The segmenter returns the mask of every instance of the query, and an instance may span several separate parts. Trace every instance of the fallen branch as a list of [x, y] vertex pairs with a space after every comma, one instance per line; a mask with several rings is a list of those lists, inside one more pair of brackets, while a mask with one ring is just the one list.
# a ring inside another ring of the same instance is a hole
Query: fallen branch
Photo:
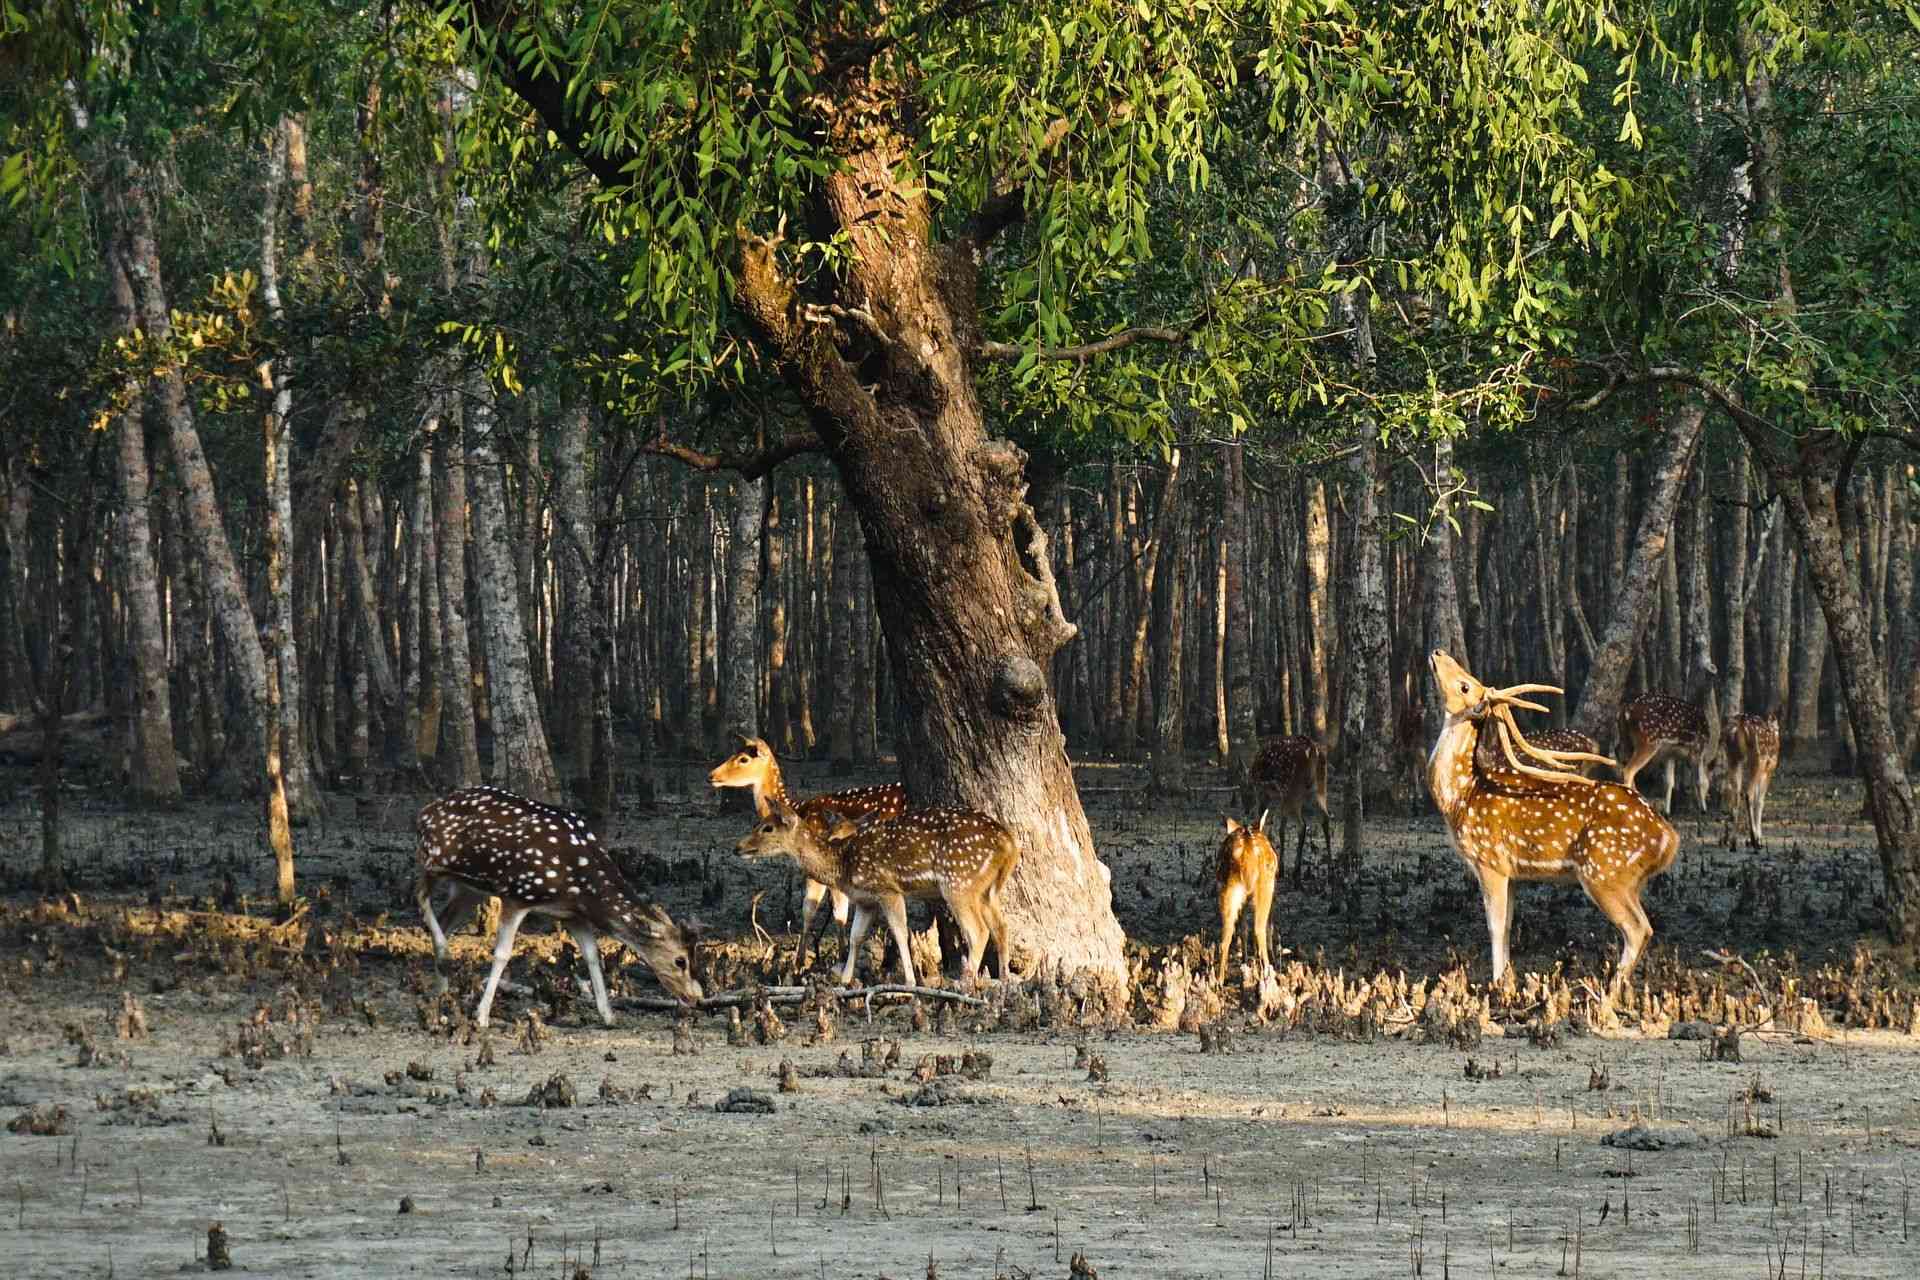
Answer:
[[[870, 1004], [873, 997], [884, 995], [904, 995], [944, 1000], [971, 1006], [984, 1007], [986, 1000], [950, 989], [901, 984], [881, 984], [867, 987], [836, 989], [820, 988], [825, 995], [838, 1000], [865, 1000]], [[776, 986], [720, 994], [703, 998], [695, 1007], [702, 1010], [751, 1006], [764, 996], [771, 1005], [802, 1004], [816, 988], [805, 986]], [[685, 1007], [680, 1001], [667, 997], [621, 997], [613, 1002], [619, 1006], [642, 1010], [676, 1011]]]

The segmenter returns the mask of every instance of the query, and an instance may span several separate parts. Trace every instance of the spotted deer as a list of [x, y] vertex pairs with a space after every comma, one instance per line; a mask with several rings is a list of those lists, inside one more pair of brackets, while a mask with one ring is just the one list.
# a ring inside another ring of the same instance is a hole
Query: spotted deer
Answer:
[[1723, 747], [1728, 776], [1727, 786], [1729, 811], [1737, 830], [1745, 832], [1752, 849], [1760, 849], [1766, 795], [1780, 756], [1780, 729], [1776, 717], [1736, 714], [1728, 718], [1723, 735]]
[[964, 972], [970, 982], [977, 976], [989, 940], [997, 951], [997, 977], [1007, 978], [1011, 944], [999, 898], [1021, 855], [1012, 832], [994, 819], [973, 811], [938, 808], [912, 810], [893, 818], [872, 817], [858, 824], [830, 811], [819, 827], [785, 803], [775, 803], [770, 814], [736, 846], [738, 854], [753, 859], [787, 856], [808, 876], [845, 894], [853, 906], [852, 931], [840, 981], [852, 983], [861, 944], [876, 915], [883, 916], [897, 948], [905, 982], [914, 985], [905, 903], [908, 898], [941, 900], [950, 911], [964, 936], [967, 953]]
[[1252, 904], [1252, 934], [1263, 974], [1270, 969], [1268, 922], [1279, 864], [1277, 853], [1265, 833], [1267, 815], [1264, 811], [1256, 824], [1243, 825], [1230, 816], [1225, 818], [1225, 833], [1216, 860], [1221, 936], [1216, 977], [1225, 982], [1231, 945], [1243, 906]]
[[1265, 740], [1249, 769], [1247, 788], [1250, 811], [1277, 814], [1280, 820], [1280, 838], [1275, 847], [1277, 855], [1284, 846], [1287, 821], [1298, 824], [1295, 877], [1297, 881], [1303, 872], [1308, 833], [1305, 811], [1309, 799], [1318, 810], [1329, 861], [1331, 857], [1330, 813], [1328, 801], [1328, 759], [1325, 747], [1304, 735], [1286, 735]]
[[[491, 1005], [521, 924], [532, 914], [551, 916], [566, 926], [586, 963], [597, 1010], [606, 1026], [614, 1023], [599, 954], [597, 937], [607, 934], [632, 948], [651, 968], [666, 989], [685, 1003], [698, 1002], [703, 992], [691, 969], [696, 929], [677, 925], [658, 904], [644, 900], [632, 890], [588, 825], [577, 815], [487, 785], [451, 793], [424, 806], [418, 817], [416, 901], [433, 938], [436, 960], [443, 981], [449, 954], [448, 935], [491, 897], [501, 898], [502, 910], [489, 974], [475, 1015], [478, 1026], [488, 1026]], [[430, 896], [443, 880], [455, 887], [443, 911], [436, 915]]]
[[[906, 812], [905, 786], [895, 783], [848, 789], [819, 796], [795, 804], [785, 787], [778, 762], [769, 745], [761, 738], [739, 735], [742, 749], [711, 770], [709, 783], [714, 787], [750, 787], [758, 817], [767, 818], [777, 803], [793, 808], [821, 834], [825, 834], [823, 815], [830, 813], [856, 821], [869, 817], [892, 818]], [[843, 893], [809, 877], [804, 888], [802, 922], [796, 962], [799, 969], [806, 969], [813, 926], [823, 899], [831, 895], [834, 921], [845, 926], [849, 920], [849, 901]]]
[[[1479, 881], [1491, 939], [1493, 980], [1499, 982], [1509, 969], [1508, 939], [1513, 917], [1512, 881], [1576, 882], [1622, 934], [1623, 946], [1607, 998], [1609, 1006], [1630, 975], [1653, 932], [1640, 899], [1647, 881], [1672, 865], [1679, 847], [1679, 832], [1628, 786], [1590, 779], [1569, 766], [1613, 763], [1597, 753], [1552, 751], [1536, 746], [1519, 732], [1512, 709], [1547, 710], [1520, 695], [1561, 691], [1553, 686], [1525, 684], [1505, 689], [1487, 688], [1444, 652], [1435, 650], [1429, 661], [1447, 716], [1428, 762], [1429, 791], [1446, 823], [1451, 844]], [[1493, 734], [1505, 765], [1483, 763], [1477, 744]]]
[[1717, 671], [1711, 662], [1699, 659], [1686, 697], [1649, 693], [1624, 704], [1619, 715], [1619, 741], [1615, 749], [1626, 753], [1626, 762], [1619, 767], [1620, 782], [1633, 789], [1638, 772], [1652, 762], [1665, 760], [1665, 791], [1661, 811], [1671, 816], [1677, 761], [1683, 757], [1695, 764], [1695, 799], [1700, 813], [1707, 812], [1711, 773], [1722, 745], [1717, 691], [1713, 682]]

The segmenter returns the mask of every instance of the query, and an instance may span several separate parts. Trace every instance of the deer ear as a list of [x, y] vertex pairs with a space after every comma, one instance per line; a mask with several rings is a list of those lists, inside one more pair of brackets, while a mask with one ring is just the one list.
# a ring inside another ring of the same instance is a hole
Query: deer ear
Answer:
[[1226, 834], [1230, 835], [1240, 829], [1240, 825], [1231, 815], [1223, 815]]
[[819, 815], [827, 831], [827, 838], [831, 843], [844, 840], [856, 834], [859, 828], [853, 821], [832, 810], [828, 810]]
[[1257, 823], [1255, 829], [1259, 833], [1264, 834], [1270, 810], [1263, 810]]

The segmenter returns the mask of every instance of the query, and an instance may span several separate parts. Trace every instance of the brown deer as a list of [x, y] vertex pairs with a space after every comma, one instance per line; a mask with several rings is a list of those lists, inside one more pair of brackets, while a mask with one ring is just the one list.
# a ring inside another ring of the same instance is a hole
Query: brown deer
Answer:
[[1720, 719], [1714, 665], [1704, 658], [1696, 661], [1694, 676], [1685, 697], [1649, 693], [1624, 704], [1619, 714], [1619, 741], [1615, 749], [1626, 752], [1626, 764], [1619, 766], [1620, 782], [1633, 789], [1639, 770], [1664, 758], [1666, 787], [1661, 811], [1671, 816], [1677, 761], [1681, 758], [1692, 760], [1695, 770], [1695, 794], [1699, 813], [1707, 812], [1711, 775], [1721, 747]]
[[[1434, 651], [1429, 661], [1446, 711], [1446, 720], [1429, 760], [1428, 789], [1447, 824], [1451, 844], [1478, 878], [1491, 937], [1493, 981], [1499, 982], [1509, 969], [1508, 936], [1513, 918], [1512, 881], [1575, 882], [1621, 932], [1624, 944], [1607, 998], [1609, 1005], [1627, 980], [1653, 931], [1640, 900], [1646, 882], [1672, 865], [1680, 845], [1677, 831], [1628, 786], [1591, 779], [1568, 768], [1581, 763], [1612, 764], [1597, 753], [1548, 751], [1529, 742], [1514, 724], [1512, 709], [1546, 710], [1520, 696], [1532, 692], [1561, 692], [1554, 686], [1524, 684], [1505, 689], [1488, 689], [1443, 651]], [[1482, 737], [1493, 733], [1506, 763], [1500, 769], [1483, 766], [1477, 748]]]
[[1730, 814], [1737, 829], [1745, 831], [1752, 849], [1760, 849], [1766, 795], [1780, 756], [1780, 729], [1776, 717], [1735, 714], [1728, 719], [1723, 736], [1723, 748], [1728, 774], [1728, 801]]
[[824, 815], [824, 833], [790, 806], [776, 802], [770, 815], [736, 845], [737, 852], [746, 858], [790, 857], [806, 875], [845, 894], [853, 906], [852, 932], [840, 981], [852, 984], [861, 943], [876, 914], [884, 917], [898, 951], [905, 984], [915, 985], [905, 904], [908, 897], [943, 901], [963, 933], [968, 952], [964, 969], [969, 983], [977, 976], [989, 939], [997, 950], [997, 977], [1007, 978], [1011, 943], [999, 898], [1021, 855], [1013, 834], [997, 821], [974, 811], [940, 808], [913, 810], [891, 819], [870, 818], [859, 825], [836, 814]]
[[1330, 812], [1328, 801], [1328, 758], [1326, 749], [1312, 739], [1302, 735], [1286, 735], [1265, 740], [1249, 769], [1247, 788], [1250, 812], [1276, 813], [1280, 820], [1280, 838], [1275, 847], [1277, 854], [1284, 846], [1287, 821], [1298, 824], [1295, 877], [1297, 881], [1303, 873], [1308, 834], [1305, 810], [1309, 798], [1319, 811], [1329, 862], [1331, 858]]
[[[898, 783], [855, 788], [813, 797], [796, 805], [786, 790], [777, 759], [768, 744], [762, 739], [740, 735], [742, 749], [714, 768], [709, 775], [712, 787], [750, 787], [756, 811], [761, 818], [769, 817], [776, 803], [795, 808], [823, 836], [826, 830], [822, 815], [830, 813], [856, 821], [869, 817], [892, 818], [906, 812], [905, 788]], [[849, 904], [845, 895], [816, 880], [808, 879], [804, 888], [802, 924], [796, 961], [798, 969], [806, 970], [812, 929], [823, 898], [831, 894], [835, 922], [844, 926], [849, 920]]]
[[1270, 969], [1268, 923], [1279, 863], [1277, 853], [1265, 833], [1267, 815], [1264, 811], [1256, 824], [1242, 825], [1230, 816], [1225, 818], [1225, 833], [1217, 857], [1216, 870], [1221, 929], [1217, 979], [1225, 982], [1231, 945], [1243, 906], [1251, 901], [1253, 945], [1257, 949], [1263, 974]]
[[[689, 1004], [702, 999], [702, 989], [692, 972], [691, 952], [698, 930], [676, 925], [662, 907], [637, 896], [587, 824], [576, 815], [487, 785], [452, 793], [425, 806], [418, 816], [416, 901], [431, 933], [443, 983], [449, 952], [447, 936], [491, 897], [501, 898], [502, 908], [490, 972], [474, 1019], [481, 1028], [488, 1025], [491, 1005], [521, 925], [529, 914], [552, 916], [566, 926], [586, 963], [597, 1010], [606, 1026], [614, 1022], [599, 955], [597, 936], [606, 934], [630, 946], [652, 969], [668, 992]], [[451, 881], [455, 889], [443, 912], [436, 916], [430, 897], [441, 881]]]

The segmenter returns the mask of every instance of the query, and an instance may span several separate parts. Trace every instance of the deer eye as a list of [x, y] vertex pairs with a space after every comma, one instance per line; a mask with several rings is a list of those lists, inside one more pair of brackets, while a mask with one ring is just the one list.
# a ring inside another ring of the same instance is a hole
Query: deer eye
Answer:
[[1470, 692], [1470, 686], [1465, 682], [1460, 683], [1460, 691], [1465, 694]]
[[688, 966], [688, 959], [684, 956], [676, 958], [675, 964], [678, 969], [685, 970]]

